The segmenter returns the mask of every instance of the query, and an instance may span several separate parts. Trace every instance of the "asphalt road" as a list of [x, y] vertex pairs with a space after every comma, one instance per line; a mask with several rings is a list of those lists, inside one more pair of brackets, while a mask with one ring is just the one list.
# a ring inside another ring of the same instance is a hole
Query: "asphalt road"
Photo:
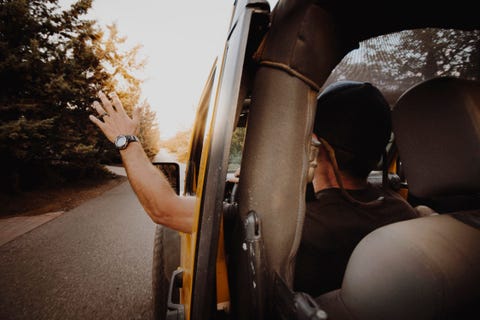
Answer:
[[151, 272], [154, 231], [155, 225], [144, 212], [129, 185], [127, 181], [95, 199], [91, 200], [0, 247], [0, 320], [25, 319], [152, 319]]

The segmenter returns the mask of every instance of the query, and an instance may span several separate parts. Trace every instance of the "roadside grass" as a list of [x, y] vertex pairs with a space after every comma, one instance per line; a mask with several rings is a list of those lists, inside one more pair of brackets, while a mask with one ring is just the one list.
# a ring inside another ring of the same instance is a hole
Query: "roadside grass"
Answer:
[[56, 187], [51, 187], [22, 192], [15, 194], [6, 194], [0, 193], [0, 218], [5, 218], [15, 216], [28, 216], [41, 214], [58, 211], [67, 211], [76, 207], [85, 201], [99, 196], [109, 190], [127, 180], [124, 176], [112, 175], [114, 176], [97, 179], [91, 179], [83, 180]]

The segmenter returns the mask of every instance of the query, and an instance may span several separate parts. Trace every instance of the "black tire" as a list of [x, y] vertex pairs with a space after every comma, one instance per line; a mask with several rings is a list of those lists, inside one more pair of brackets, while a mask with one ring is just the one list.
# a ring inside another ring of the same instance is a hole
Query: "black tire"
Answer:
[[152, 276], [152, 283], [153, 309], [154, 319], [158, 320], [162, 320], [166, 319], [167, 309], [167, 303], [170, 280], [172, 274], [180, 264], [180, 237], [178, 232], [160, 225], [156, 225], [153, 257]]

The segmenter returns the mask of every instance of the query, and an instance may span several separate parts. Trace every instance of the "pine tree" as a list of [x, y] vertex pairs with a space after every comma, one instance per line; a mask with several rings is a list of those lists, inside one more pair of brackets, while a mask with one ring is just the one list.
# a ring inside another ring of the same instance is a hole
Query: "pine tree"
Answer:
[[100, 38], [94, 27], [94, 22], [81, 18], [91, 6], [91, 0], [81, 0], [72, 5], [70, 10], [61, 11], [57, 0], [3, 0], [0, 5], [0, 80], [2, 87], [0, 94], [0, 149], [1, 161], [8, 170], [4, 170], [7, 176], [1, 179], [3, 186], [15, 191], [49, 181], [54, 177], [62, 180], [75, 178], [93, 170], [99, 163], [96, 147], [100, 134], [87, 119], [87, 114], [96, 92], [106, 80], [108, 76], [101, 68], [100, 61], [93, 49]]

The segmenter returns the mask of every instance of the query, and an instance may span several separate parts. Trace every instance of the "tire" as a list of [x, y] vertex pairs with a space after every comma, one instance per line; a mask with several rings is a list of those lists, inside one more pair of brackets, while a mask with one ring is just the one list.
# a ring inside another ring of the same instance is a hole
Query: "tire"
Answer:
[[158, 320], [162, 320], [166, 319], [167, 309], [167, 303], [170, 280], [172, 274], [180, 264], [180, 237], [178, 232], [157, 224], [155, 232], [153, 257], [152, 274], [152, 283], [153, 309], [154, 319]]

